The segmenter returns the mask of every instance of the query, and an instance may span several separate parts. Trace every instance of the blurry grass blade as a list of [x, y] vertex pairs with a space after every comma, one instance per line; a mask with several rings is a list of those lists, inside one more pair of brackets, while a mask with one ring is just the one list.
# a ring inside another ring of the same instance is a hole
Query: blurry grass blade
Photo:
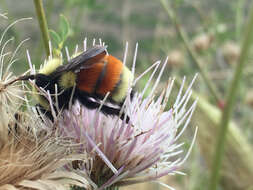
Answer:
[[166, 0], [160, 0], [161, 4], [167, 13], [169, 17], [169, 18], [173, 23], [177, 32], [178, 36], [182, 39], [182, 41], [184, 44], [192, 59], [194, 64], [198, 67], [199, 71], [211, 94], [215, 99], [215, 100], [217, 103], [221, 101], [221, 96], [215, 85], [211, 79], [209, 78], [208, 74], [204, 69], [200, 60], [196, 52], [192, 47], [190, 43], [189, 38], [187, 34], [180, 25], [177, 16]]
[[4, 14], [0, 13], [0, 17], [4, 17], [2, 18], [7, 19], [8, 19], [7, 15], [6, 17], [7, 13], [2, 13]]
[[248, 56], [250, 51], [251, 44], [253, 37], [252, 32], [253, 34], [253, 3], [251, 3], [251, 7], [247, 24], [244, 37], [243, 36], [242, 46], [239, 58], [238, 63], [236, 66], [233, 76], [233, 78], [229, 86], [229, 88], [226, 94], [226, 101], [223, 113], [221, 118], [220, 125], [220, 130], [218, 134], [218, 138], [217, 140], [215, 154], [213, 158], [213, 163], [211, 176], [209, 190], [216, 190], [219, 182], [220, 174], [220, 170], [225, 147], [225, 143], [229, 126], [229, 122], [233, 112], [236, 99], [237, 98], [241, 80], [242, 80], [242, 73], [243, 69], [247, 63]]
[[[250, 144], [245, 137], [242, 132], [234, 122], [230, 122], [226, 141], [225, 152], [221, 174], [222, 176], [222, 184], [224, 187], [224, 189], [245, 189], [249, 188], [252, 183], [253, 175], [253, 153], [252, 148]], [[192, 95], [193, 99], [199, 96], [198, 105], [196, 111], [197, 112], [194, 116], [193, 122], [194, 122], [199, 126], [198, 137], [198, 143], [200, 147], [202, 153], [207, 163], [209, 168], [211, 168], [212, 160], [214, 149], [217, 139], [220, 124], [219, 126], [221, 115], [221, 111], [217, 108], [209, 103], [202, 97], [198, 94], [194, 93]]]

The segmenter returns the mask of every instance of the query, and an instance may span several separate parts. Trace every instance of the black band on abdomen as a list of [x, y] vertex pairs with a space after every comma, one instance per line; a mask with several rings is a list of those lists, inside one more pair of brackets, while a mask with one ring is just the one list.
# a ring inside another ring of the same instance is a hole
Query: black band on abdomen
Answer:
[[95, 85], [94, 90], [93, 92], [96, 93], [97, 89], [99, 89], [100, 86], [102, 81], [106, 74], [107, 63], [109, 62], [104, 61], [103, 69], [102, 70], [97, 80]]

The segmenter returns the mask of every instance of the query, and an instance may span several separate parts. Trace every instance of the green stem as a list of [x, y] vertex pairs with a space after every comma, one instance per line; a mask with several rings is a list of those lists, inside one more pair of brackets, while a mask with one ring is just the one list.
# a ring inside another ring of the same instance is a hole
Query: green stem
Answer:
[[203, 68], [199, 59], [198, 58], [197, 54], [193, 49], [190, 44], [189, 39], [187, 35], [180, 26], [180, 25], [174, 13], [169, 7], [165, 1], [166, 0], [159, 0], [166, 11], [170, 19], [171, 19], [174, 24], [177, 31], [185, 46], [187, 50], [192, 58], [194, 62], [198, 68], [202, 77], [203, 77], [204, 81], [206, 84], [211, 93], [215, 99], [215, 100], [218, 104], [221, 100], [220, 96], [221, 97], [213, 84], [209, 78], [206, 71]]
[[50, 55], [49, 41], [50, 41], [48, 29], [47, 20], [46, 22], [45, 12], [44, 12], [42, 0], [34, 0], [35, 9], [36, 9], [37, 18], [39, 23], [42, 36], [42, 37], [44, 44], [47, 57]]
[[241, 39], [241, 30], [243, 18], [243, 12], [244, 14], [243, 8], [245, 1], [246, 0], [240, 0], [235, 3], [236, 5], [236, 18], [235, 22], [236, 26], [236, 39], [239, 40]]
[[240, 55], [236, 69], [234, 73], [233, 79], [227, 94], [226, 102], [222, 117], [220, 124], [220, 130], [217, 142], [216, 150], [214, 156], [211, 176], [209, 188], [209, 190], [216, 190], [219, 182], [222, 159], [224, 152], [224, 148], [227, 130], [228, 130], [228, 125], [234, 106], [239, 85], [239, 83], [242, 77], [242, 71], [248, 57], [250, 46], [253, 37], [252, 32], [253, 34], [253, 2], [252, 5], [249, 20], [244, 37], [242, 44], [241, 54]]

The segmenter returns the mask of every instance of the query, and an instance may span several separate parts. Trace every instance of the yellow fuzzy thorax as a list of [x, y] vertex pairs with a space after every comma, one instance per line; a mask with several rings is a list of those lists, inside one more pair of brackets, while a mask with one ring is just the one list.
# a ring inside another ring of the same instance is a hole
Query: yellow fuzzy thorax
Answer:
[[128, 68], [124, 66], [123, 69], [121, 80], [121, 81], [118, 87], [116, 88], [118, 88], [116, 93], [112, 96], [112, 98], [114, 101], [119, 103], [123, 101], [125, 98], [129, 89], [129, 84], [130, 86], [133, 80], [133, 76], [131, 72]]
[[[41, 74], [49, 75], [55, 71], [61, 64], [62, 66], [62, 59], [57, 58], [53, 58], [53, 59], [47, 61], [43, 67], [43, 68], [40, 69], [39, 72]], [[34, 86], [33, 89], [33, 93], [36, 100], [45, 110], [49, 110], [50, 108], [49, 104], [46, 98], [42, 95], [38, 91]]]
[[46, 62], [46, 63], [39, 71], [39, 73], [43, 74], [48, 75], [55, 71], [57, 67], [60, 67], [58, 66], [62, 65], [62, 59], [56, 58], [54, 58], [50, 60]]
[[60, 78], [59, 81], [59, 85], [63, 88], [65, 89], [73, 87], [76, 85], [76, 77], [77, 77], [75, 73], [71, 71], [69, 71], [64, 73], [63, 73]]

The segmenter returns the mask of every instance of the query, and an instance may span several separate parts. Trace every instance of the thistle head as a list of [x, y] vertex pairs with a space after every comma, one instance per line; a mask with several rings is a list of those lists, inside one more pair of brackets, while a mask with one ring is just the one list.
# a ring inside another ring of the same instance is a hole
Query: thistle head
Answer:
[[[161, 62], [159, 61], [152, 65], [143, 75], [149, 71], [154, 70], [142, 91], [135, 93], [134, 97], [130, 98], [131, 88], [129, 91], [121, 111], [130, 118], [128, 123], [117, 116], [107, 116], [101, 113], [99, 109], [95, 110], [88, 109], [77, 101], [67, 110], [63, 111], [60, 115], [56, 123], [59, 134], [64, 137], [73, 141], [73, 143], [79, 144], [79, 148], [72, 151], [76, 154], [84, 154], [87, 156], [85, 160], [80, 159], [64, 167], [69, 171], [74, 171], [83, 174], [91, 184], [92, 188], [104, 189], [110, 187], [116, 187], [158, 179], [163, 176], [176, 173], [188, 157], [190, 150], [182, 156], [182, 144], [177, 141], [186, 128], [196, 106], [196, 101], [190, 105], [189, 101], [191, 96], [191, 87], [196, 77], [195, 77], [187, 90], [183, 93], [183, 83], [173, 104], [168, 100], [173, 87], [174, 79], [170, 79], [161, 94], [157, 96], [156, 89], [160, 81], [161, 76], [167, 64], [168, 59], [166, 59], [159, 72], [158, 77], [151, 86], [151, 82]], [[151, 91], [146, 98], [144, 95], [148, 87]], [[132, 86], [136, 84], [141, 76], [134, 80]], [[196, 132], [194, 138], [196, 137]]]

